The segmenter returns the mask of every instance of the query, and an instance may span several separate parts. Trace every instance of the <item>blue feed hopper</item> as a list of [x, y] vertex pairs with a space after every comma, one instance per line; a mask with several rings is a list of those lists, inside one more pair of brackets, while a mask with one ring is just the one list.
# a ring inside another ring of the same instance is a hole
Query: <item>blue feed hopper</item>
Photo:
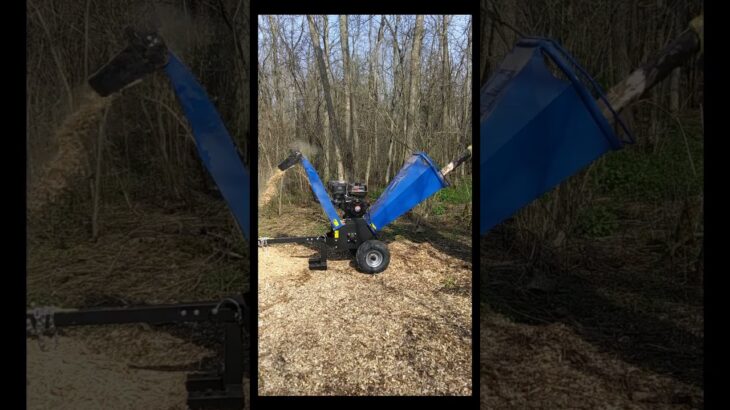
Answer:
[[364, 217], [368, 225], [375, 232], [381, 230], [387, 225], [431, 196], [441, 189], [449, 185], [431, 158], [425, 152], [417, 152], [408, 159], [400, 171], [392, 180]]
[[[609, 151], [620, 149], [625, 142], [632, 142], [630, 134], [611, 107], [599, 85], [579, 66], [573, 58], [554, 41], [540, 38], [527, 38], [520, 41], [481, 90], [480, 100], [480, 231], [482, 235], [514, 213]], [[624, 141], [619, 138], [597, 104], [597, 99], [604, 103], [624, 131], [629, 141]]]

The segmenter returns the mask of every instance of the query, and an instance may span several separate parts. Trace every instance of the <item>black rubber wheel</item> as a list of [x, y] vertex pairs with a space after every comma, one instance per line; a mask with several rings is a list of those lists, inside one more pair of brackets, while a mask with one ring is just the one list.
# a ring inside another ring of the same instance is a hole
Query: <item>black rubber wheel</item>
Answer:
[[373, 274], [382, 272], [388, 267], [390, 258], [389, 251], [386, 244], [377, 240], [367, 240], [358, 247], [356, 255], [356, 261], [360, 269], [364, 272]]

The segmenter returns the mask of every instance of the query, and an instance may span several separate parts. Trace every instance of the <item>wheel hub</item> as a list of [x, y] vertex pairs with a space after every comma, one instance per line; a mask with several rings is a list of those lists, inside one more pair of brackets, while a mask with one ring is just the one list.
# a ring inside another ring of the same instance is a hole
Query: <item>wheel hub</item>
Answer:
[[381, 264], [383, 260], [383, 256], [380, 252], [376, 251], [371, 251], [367, 253], [366, 258], [366, 262], [368, 266], [373, 268], [377, 267]]

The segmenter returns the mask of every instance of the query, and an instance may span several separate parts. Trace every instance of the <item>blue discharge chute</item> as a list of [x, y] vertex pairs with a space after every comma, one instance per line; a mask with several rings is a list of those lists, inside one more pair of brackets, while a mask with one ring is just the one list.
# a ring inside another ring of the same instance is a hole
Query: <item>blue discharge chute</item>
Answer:
[[236, 148], [219, 115], [203, 88], [191, 73], [175, 55], [170, 52], [169, 61], [165, 69], [190, 126], [202, 161], [220, 190], [244, 235], [248, 240], [250, 231], [250, 174], [241, 161]]
[[370, 208], [364, 218], [370, 228], [375, 232], [382, 229], [403, 214], [422, 202], [441, 189], [449, 185], [430, 157], [425, 152], [417, 152], [408, 159], [400, 171], [393, 179], [378, 199]]
[[302, 155], [301, 163], [305, 171], [310, 183], [310, 185], [317, 199], [327, 216], [333, 230], [339, 230], [342, 226], [342, 222], [334, 206], [331, 201], [327, 192], [322, 182], [312, 164]]
[[[481, 180], [480, 199], [480, 231], [482, 235], [534, 200], [609, 151], [621, 148], [624, 142], [617, 136], [596, 102], [596, 97], [603, 101], [630, 139], [628, 131], [608, 103], [599, 85], [556, 43], [548, 39], [528, 38], [520, 41], [503, 62], [498, 71], [483, 87], [480, 98], [480, 176]], [[548, 66], [550, 61], [554, 65], [562, 78], [558, 78]]]

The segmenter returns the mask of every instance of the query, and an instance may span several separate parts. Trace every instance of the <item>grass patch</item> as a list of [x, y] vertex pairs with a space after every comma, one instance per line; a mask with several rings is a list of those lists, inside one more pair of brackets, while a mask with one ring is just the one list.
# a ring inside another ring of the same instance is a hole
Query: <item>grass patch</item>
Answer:
[[592, 181], [598, 192], [612, 197], [633, 200], [673, 200], [701, 193], [704, 185], [703, 159], [704, 149], [704, 142], [698, 117], [685, 119], [681, 127], [675, 122], [667, 132], [660, 137], [656, 147], [640, 146], [632, 147], [607, 155], [597, 169]]
[[468, 176], [458, 181], [453, 185], [439, 191], [435, 195], [437, 201], [452, 204], [464, 204], [472, 202], [472, 180], [470, 176]]
[[[454, 184], [437, 192], [433, 197], [435, 201], [454, 205], [471, 203], [473, 190], [472, 185], [472, 179], [470, 175], [455, 181]], [[385, 187], [377, 187], [375, 188], [371, 188], [368, 196], [373, 202], [381, 196], [385, 189]]]
[[240, 269], [236, 269], [236, 266], [229, 266], [223, 265], [215, 269], [210, 270], [204, 274], [200, 284], [204, 292], [214, 294], [224, 293], [229, 293], [233, 294], [239, 292], [243, 289], [249, 287], [244, 283], [248, 281], [248, 275], [244, 275]]
[[458, 287], [457, 284], [456, 280], [453, 276], [449, 275], [442, 280], [442, 283], [445, 289], [450, 290], [456, 289]]
[[446, 210], [445, 206], [441, 203], [435, 203], [432, 210], [434, 215], [440, 216], [444, 214], [446, 211]]
[[586, 207], [578, 213], [576, 226], [578, 233], [585, 236], [594, 238], [611, 236], [618, 228], [619, 223], [617, 215], [610, 208], [603, 206]]
[[377, 188], [372, 189], [368, 192], [368, 196], [373, 202], [378, 198], [381, 196], [385, 189], [385, 187], [375, 187]]

